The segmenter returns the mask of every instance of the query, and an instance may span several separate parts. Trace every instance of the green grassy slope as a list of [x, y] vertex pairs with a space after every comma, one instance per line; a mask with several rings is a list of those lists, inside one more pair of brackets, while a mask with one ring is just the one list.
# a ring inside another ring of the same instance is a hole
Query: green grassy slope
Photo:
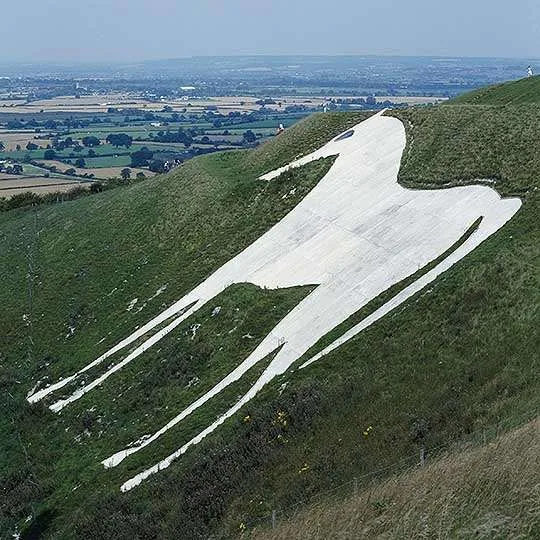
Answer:
[[452, 100], [448, 103], [464, 104], [487, 105], [499, 105], [531, 103], [540, 103], [540, 76], [536, 76], [485, 88], [464, 94]]
[[535, 190], [539, 174], [540, 156], [537, 150], [540, 144], [540, 134], [537, 128], [540, 117], [539, 106], [508, 106], [503, 109], [493, 106], [469, 106], [446, 105], [433, 111], [422, 109], [410, 109], [394, 114], [403, 120], [406, 127], [409, 144], [405, 151], [400, 172], [400, 183], [413, 188], [434, 188], [480, 182], [495, 188], [503, 196], [515, 195], [528, 197]]
[[[33, 512], [33, 530], [43, 530], [45, 538], [177, 538], [238, 537], [240, 526], [307, 498], [310, 494], [417, 455], [420, 449], [452, 444], [503, 419], [510, 425], [539, 410], [538, 351], [539, 260], [537, 134], [540, 106], [503, 107], [446, 105], [397, 112], [407, 127], [408, 143], [400, 173], [401, 182], [410, 187], [439, 187], [488, 178], [502, 195], [519, 194], [525, 204], [511, 222], [417, 297], [308, 369], [285, 374], [262, 391], [250, 405], [167, 470], [125, 495], [116, 491], [120, 481], [153, 455], [151, 449], [113, 471], [101, 471], [96, 463], [118, 435], [124, 442], [146, 427], [142, 405], [131, 413], [133, 376], [117, 379], [99, 414], [113, 427], [103, 435], [91, 395], [57, 418], [41, 408], [24, 407], [25, 380], [57, 376], [95, 357], [97, 343], [106, 336], [103, 348], [186, 291], [258, 235], [298, 200], [281, 199], [295, 185], [303, 196], [329, 165], [321, 161], [265, 187], [253, 180], [254, 173], [272, 169], [321, 144], [359, 118], [347, 115], [317, 115], [252, 152], [214, 155], [187, 163], [176, 175], [150, 180], [135, 186], [39, 211], [36, 226], [32, 213], [20, 212], [0, 221], [1, 244], [8, 246], [8, 258], [0, 269], [5, 289], [0, 291], [7, 337], [1, 360], [2, 407], [11, 412], [0, 420], [8, 466], [2, 470], [4, 524], [11, 526]], [[216, 377], [224, 359], [218, 349], [256, 346], [235, 341], [220, 343], [215, 335], [236, 326], [235, 310], [226, 309], [223, 324], [212, 318], [210, 310], [200, 315], [206, 333], [194, 345], [188, 343], [192, 318], [159, 353], [134, 365], [132, 375], [145, 370], [146, 382], [135, 389], [148, 401], [151, 414], [165, 415], [158, 405], [169, 391], [174, 400], [188, 399], [190, 371], [186, 371], [184, 348], [204, 366], [204, 374]], [[244, 329], [258, 312], [256, 324], [262, 331], [308, 291], [295, 288], [278, 298], [249, 287], [226, 291], [219, 302], [232, 307], [241, 303]], [[35, 283], [34, 349], [28, 353], [22, 306], [26, 306], [25, 279], [34, 226], [41, 231], [35, 248], [39, 262]], [[180, 443], [217, 409], [204, 409], [184, 431], [172, 433], [157, 453]], [[182, 390], [162, 384], [172, 372], [156, 363], [172, 358], [181, 367]], [[147, 300], [166, 282], [168, 289], [138, 313], [125, 311], [131, 299]], [[237, 386], [215, 406], [222, 409], [242, 390]], [[66, 340], [67, 327], [75, 322], [74, 335]], [[270, 304], [278, 306], [279, 313], [267, 312]]]
[[[143, 522], [149, 536], [174, 537], [174, 530], [184, 530], [187, 537], [203, 537], [216, 527], [220, 536], [239, 534], [241, 523], [249, 523], [277, 509], [285, 508], [321, 490], [417, 455], [420, 447], [431, 448], [449, 444], [503, 420], [518, 423], [525, 413], [536, 415], [539, 407], [538, 357], [538, 262], [539, 249], [537, 177], [535, 168], [505, 172], [504, 164], [525, 159], [534, 163], [535, 131], [539, 111], [520, 117], [521, 112], [492, 111], [510, 132], [516, 124], [526, 125], [505, 148], [503, 158], [485, 169], [482, 164], [497, 146], [489, 129], [492, 119], [483, 115], [483, 109], [455, 108], [452, 115], [444, 107], [399, 113], [417, 118], [409, 129], [409, 146], [401, 173], [402, 182], [409, 185], [417, 174], [422, 179], [419, 185], [436, 187], [450, 184], [456, 171], [464, 172], [469, 183], [488, 174], [499, 179], [498, 189], [503, 193], [519, 191], [525, 203], [512, 222], [418, 297], [309, 369], [286, 375], [268, 387], [246, 409], [253, 421], [243, 424], [241, 414], [187, 455], [165, 475], [157, 477], [121, 502], [110, 501], [117, 512], [115, 522], [97, 521], [81, 516], [76, 529], [82, 536], [95, 529], [100, 538], [116, 533], [118, 524], [127, 539]], [[141, 501], [149, 498], [164, 499], [174, 493], [174, 509], [166, 501], [148, 510]], [[476, 126], [457, 143], [462, 110], [466, 123]], [[441, 160], [448, 166], [440, 172], [435, 166]], [[373, 429], [367, 438], [362, 433], [371, 425]], [[96, 498], [91, 505], [97, 509], [101, 502]], [[427, 153], [430, 159], [414, 159]], [[284, 413], [287, 424], [279, 423]]]
[[[258, 150], [253, 161], [245, 151], [208, 156], [188, 162], [172, 175], [159, 177], [126, 188], [58, 205], [2, 213], [0, 220], [0, 277], [2, 285], [0, 292], [0, 441], [0, 530], [3, 534], [29, 515], [40, 513], [42, 507], [52, 508], [60, 521], [69, 522], [70, 516], [97, 484], [107, 492], [117, 491], [120, 479], [102, 472], [98, 457], [103, 458], [167, 420], [184, 405], [204, 392], [238, 362], [238, 355], [247, 355], [267, 333], [307, 292], [306, 287], [287, 291], [264, 291], [252, 286], [234, 286], [214, 301], [223, 307], [218, 317], [211, 317], [213, 305], [182, 325], [140, 362], [136, 362], [104, 389], [97, 389], [60, 416], [49, 413], [44, 404], [33, 407], [25, 405], [25, 396], [34, 381], [44, 385], [81, 367], [177, 299], [253, 241], [297, 204], [325, 173], [333, 159], [321, 160], [270, 183], [258, 181], [257, 176], [287, 162], [297, 153], [315, 150], [319, 141], [333, 137], [367, 116], [335, 114], [311, 118]], [[237, 385], [216, 405], [203, 408], [188, 427], [159, 442], [165, 454], [177, 448], [179, 437], [190, 437], [247, 389]], [[135, 470], [154, 458], [141, 451], [142, 463], [132, 462]], [[307, 130], [314, 134], [314, 142], [302, 136]], [[192, 340], [194, 324], [202, 325]], [[137, 304], [129, 311], [129, 304], [137, 297]]]

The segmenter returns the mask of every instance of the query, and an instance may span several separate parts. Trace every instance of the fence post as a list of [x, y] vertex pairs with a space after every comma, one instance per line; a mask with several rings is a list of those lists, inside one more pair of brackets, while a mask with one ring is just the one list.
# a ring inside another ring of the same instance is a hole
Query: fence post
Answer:
[[423, 448], [421, 448], [420, 453], [420, 465], [422, 468], [425, 464], [425, 449]]
[[273, 531], [276, 527], [276, 510], [273, 510], [271, 516], [272, 526]]

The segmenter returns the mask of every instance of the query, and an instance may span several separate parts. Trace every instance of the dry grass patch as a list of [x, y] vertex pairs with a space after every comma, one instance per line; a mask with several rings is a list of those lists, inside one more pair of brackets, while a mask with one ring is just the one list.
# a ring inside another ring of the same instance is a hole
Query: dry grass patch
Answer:
[[[87, 183], [81, 183], [77, 182], [63, 183], [55, 183], [45, 184], [47, 183], [29, 185], [25, 182], [24, 186], [0, 190], [0, 198], [11, 198], [12, 196], [27, 192], [32, 192], [41, 195], [49, 193], [64, 193], [76, 188], [87, 187], [91, 184]], [[33, 181], [46, 180], [42, 178], [35, 179], [25, 179], [29, 181]]]
[[[125, 167], [114, 167], [92, 168], [78, 168], [58, 160], [40, 160], [37, 162], [41, 165], [49, 166], [57, 166], [57, 173], [62, 173], [69, 169], [74, 169], [77, 175], [94, 174], [95, 179], [101, 179], [118, 178], [121, 176], [121, 172]], [[144, 173], [147, 178], [156, 175], [153, 172], [145, 169], [126, 167], [130, 169], [132, 178], [135, 178], [138, 173], [140, 172]]]
[[487, 445], [450, 454], [425, 467], [392, 478], [362, 491], [356, 496], [340, 501], [326, 502], [301, 513], [295, 518], [282, 523], [275, 531], [255, 531], [250, 538], [279, 540], [304, 539], [341, 539], [366, 538], [405, 539], [445, 538], [520, 539], [540, 537], [540, 418], [502, 436]]
[[[35, 139], [36, 134], [34, 130], [28, 131], [20, 131], [0, 130], [0, 141], [4, 143], [6, 151], [16, 151], [17, 144], [24, 150], [29, 141], [43, 148], [52, 143], [50, 139]], [[0, 152], [0, 159], [2, 159], [2, 155]]]
[[4, 175], [0, 174], [0, 194], [9, 188], [18, 188], [16, 189], [26, 188], [29, 190], [37, 186], [48, 185], [58, 185], [79, 183], [75, 180], [59, 178], [48, 178], [41, 176], [26, 176]]

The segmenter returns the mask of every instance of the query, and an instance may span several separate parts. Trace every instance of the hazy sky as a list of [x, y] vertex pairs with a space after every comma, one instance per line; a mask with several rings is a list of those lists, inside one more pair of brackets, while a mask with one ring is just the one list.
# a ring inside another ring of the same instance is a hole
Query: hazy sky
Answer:
[[266, 54], [383, 54], [469, 56], [540, 57], [540, 0], [407, 0], [337, 0], [324, 2], [317, 0], [158, 0], [37, 0], [15, 1], [1, 0], [2, 32], [0, 62], [31, 61], [90, 61], [171, 58], [195, 55]]

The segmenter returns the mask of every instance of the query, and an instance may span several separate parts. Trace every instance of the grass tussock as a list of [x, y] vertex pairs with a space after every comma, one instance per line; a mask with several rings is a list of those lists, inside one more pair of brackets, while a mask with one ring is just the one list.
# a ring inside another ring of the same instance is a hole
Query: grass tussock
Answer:
[[291, 519], [279, 524], [276, 530], [259, 530], [248, 536], [254, 540], [282, 540], [303, 539], [307, 540], [400, 539], [450, 538], [455, 539], [531, 539], [540, 537], [540, 419], [535, 420], [522, 427], [499, 437], [488, 444], [451, 453], [424, 467], [396, 476], [360, 491], [358, 495], [337, 501], [326, 501], [302, 512]]

